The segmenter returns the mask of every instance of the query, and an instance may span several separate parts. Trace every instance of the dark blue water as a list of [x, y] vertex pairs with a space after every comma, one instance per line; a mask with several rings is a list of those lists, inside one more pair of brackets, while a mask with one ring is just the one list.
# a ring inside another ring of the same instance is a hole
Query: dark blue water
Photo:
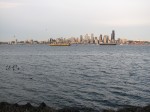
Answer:
[[122, 107], [126, 105], [131, 105], [142, 106], [150, 104], [150, 46], [109, 46], [87, 45], [75, 45], [68, 47], [52, 47], [45, 45], [0, 45], [0, 101], [6, 101], [12, 103], [17, 103], [15, 102], [23, 103], [30, 102], [34, 104], [38, 104], [44, 102], [48, 105], [52, 107], [58, 108], [62, 108], [67, 106], [71, 107], [75, 107], [92, 108], [98, 110], [104, 108], [115, 108]]

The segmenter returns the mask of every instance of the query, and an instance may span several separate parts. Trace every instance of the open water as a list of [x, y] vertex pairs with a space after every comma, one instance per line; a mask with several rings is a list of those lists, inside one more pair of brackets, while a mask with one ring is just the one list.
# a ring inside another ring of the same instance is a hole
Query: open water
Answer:
[[127, 105], [143, 106], [150, 104], [150, 46], [110, 46], [88, 45], [74, 45], [67, 47], [53, 47], [45, 45], [0, 45], [0, 102], [5, 101], [11, 103], [18, 103], [22, 104], [28, 102], [32, 103], [33, 105], [37, 105], [42, 102], [44, 102], [48, 105], [55, 108], [71, 107], [84, 108], [91, 108], [95, 110], [98, 110], [106, 108], [114, 108], [123, 107]]

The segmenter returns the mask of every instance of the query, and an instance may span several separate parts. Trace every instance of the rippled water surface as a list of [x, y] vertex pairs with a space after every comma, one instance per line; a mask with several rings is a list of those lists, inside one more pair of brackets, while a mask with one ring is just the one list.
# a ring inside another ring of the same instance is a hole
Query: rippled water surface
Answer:
[[96, 110], [103, 108], [112, 108], [121, 107], [127, 105], [138, 105], [142, 106], [145, 105], [150, 104], [150, 46], [109, 46], [87, 45], [73, 45], [69, 47], [52, 47], [45, 45], [0, 45], [0, 101], [6, 101], [12, 103], [20, 102], [18, 103], [30, 102], [36, 104], [43, 102], [52, 107], [58, 108], [67, 107], [65, 106], [74, 107], [83, 107], [92, 108]]

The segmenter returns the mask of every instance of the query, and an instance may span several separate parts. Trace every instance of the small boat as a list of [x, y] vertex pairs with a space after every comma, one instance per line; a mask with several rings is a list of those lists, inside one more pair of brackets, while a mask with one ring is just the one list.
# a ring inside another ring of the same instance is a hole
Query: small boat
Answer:
[[118, 45], [115, 43], [100, 43], [100, 45]]
[[53, 43], [49, 44], [49, 46], [70, 46], [72, 44], [68, 43]]

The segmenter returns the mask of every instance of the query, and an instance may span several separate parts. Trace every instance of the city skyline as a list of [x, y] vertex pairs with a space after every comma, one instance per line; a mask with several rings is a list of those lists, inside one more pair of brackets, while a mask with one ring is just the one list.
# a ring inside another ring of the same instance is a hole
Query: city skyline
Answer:
[[12, 41], [4, 42], [0, 42], [0, 44], [7, 44], [12, 45], [16, 44], [14, 45], [21, 44], [19, 45], [32, 44], [44, 44], [52, 46], [70, 46], [72, 44], [87, 44], [104, 45], [149, 45], [150, 43], [150, 41], [131, 40], [129, 40], [125, 38], [120, 38], [116, 39], [115, 36], [116, 38], [115, 30], [112, 30], [110, 37], [109, 35], [105, 35], [101, 34], [98, 36], [96, 36], [92, 33], [89, 35], [90, 34], [80, 35], [80, 37], [72, 37], [66, 38], [62, 37], [56, 38], [50, 38], [45, 41], [43, 40], [44, 41], [32, 40], [34, 39], [26, 40], [18, 40], [15, 36], [14, 34], [14, 40]]
[[[95, 41], [95, 39], [102, 40], [106, 37], [109, 39], [107, 40], [112, 40], [113, 41], [117, 40], [116, 38], [115, 40], [115, 30], [112, 30], [111, 34], [110, 35], [108, 34], [103, 34], [95, 35], [94, 33], [88, 34], [90, 33], [83, 34], [77, 37], [74, 36], [70, 37], [62, 37], [52, 38], [52, 37], [45, 40], [40, 40], [43, 41], [48, 41], [52, 39], [58, 40], [56, 39], [63, 39], [61, 38], [66, 39], [73, 39], [71, 38], [82, 40], [88, 40]], [[15, 36], [17, 35], [14, 35], [13, 40], [10, 40], [6, 42], [17, 41], [32, 41], [30, 40], [34, 41], [32, 40], [36, 41], [40, 41], [38, 40], [32, 39], [18, 40], [19, 39]], [[122, 39], [126, 39], [124, 38], [122, 38]], [[119, 38], [120, 39], [119, 37], [118, 40]]]
[[10, 41], [14, 40], [14, 34], [18, 40], [28, 40], [32, 39], [37, 40], [47, 40], [48, 38], [69, 37], [78, 37], [82, 34], [90, 34], [92, 33], [96, 35], [100, 35], [101, 34], [106, 35], [114, 29], [116, 32], [116, 38], [126, 38], [129, 40], [141, 40], [150, 41], [150, 31], [149, 33], [150, 25], [150, 10], [149, 6], [150, 2], [149, 0], [141, 1], [143, 0], [131, 0], [133, 1], [128, 0], [124, 1], [125, 0], [111, 0], [113, 1], [105, 0], [76, 0], [72, 1], [68, 0], [37, 0], [39, 1], [31, 0], [33, 1], [25, 0], [0, 0], [0, 12], [1, 16], [0, 21], [0, 41]]
[[49, 42], [51, 38], [52, 39], [57, 40], [61, 39], [72, 40], [72, 39], [79, 40], [90, 40], [89, 42], [91, 45], [91, 42], [90, 41], [95, 41], [95, 39], [100, 40], [102, 40], [104, 43], [104, 40], [108, 42], [109, 39], [112, 43], [113, 42], [120, 40], [133, 41], [141, 41], [150, 42], [149, 40], [134, 40], [126, 38], [116, 38], [116, 35], [115, 30], [111, 30], [113, 31], [106, 34], [99, 33], [99, 35], [95, 35], [94, 33], [90, 33], [82, 34], [76, 37], [77, 36], [65, 37], [60, 36], [62, 37], [52, 37], [46, 38], [42, 40], [42, 39], [40, 40], [32, 38], [19, 39], [16, 35], [13, 35], [12, 39], [7, 41], [0, 41], [1, 42], [5, 42], [3, 43], [8, 42], [8, 43], [13, 42], [17, 42], [15, 41], [22, 42], [28, 42], [32, 41], [39, 42]]

